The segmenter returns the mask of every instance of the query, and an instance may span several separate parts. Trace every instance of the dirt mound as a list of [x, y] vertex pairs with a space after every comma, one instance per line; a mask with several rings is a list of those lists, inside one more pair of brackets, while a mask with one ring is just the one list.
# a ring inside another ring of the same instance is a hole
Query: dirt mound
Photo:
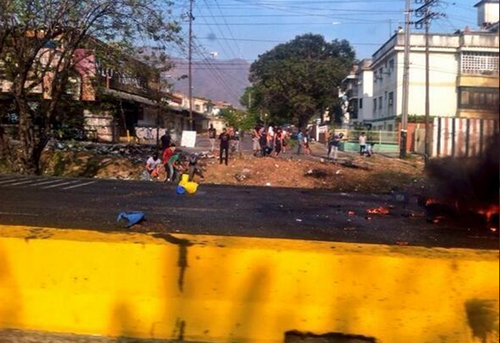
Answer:
[[[218, 159], [202, 157], [202, 162], [205, 166], [205, 180], [195, 180], [201, 183], [231, 185], [258, 186], [311, 189], [316, 188], [330, 189], [339, 192], [386, 192], [394, 190], [405, 190], [416, 187], [421, 187], [425, 184], [424, 175], [424, 165], [422, 160], [403, 161], [378, 155], [372, 158], [361, 157], [357, 155], [351, 155], [336, 164], [324, 159], [310, 159], [291, 156], [276, 158], [259, 158], [249, 155], [231, 159], [229, 166], [220, 165]], [[131, 180], [141, 180], [146, 160], [152, 152], [151, 147], [109, 146], [85, 146], [71, 147], [61, 145], [45, 152], [43, 156], [43, 171], [47, 175], [73, 177], [104, 178]]]
[[259, 158], [247, 156], [241, 159], [232, 160], [229, 166], [220, 165], [216, 160], [208, 161], [206, 183], [254, 186], [265, 186], [295, 188], [325, 188], [343, 192], [357, 191], [362, 192], [384, 192], [397, 189], [402, 190], [412, 186], [422, 185], [424, 164], [419, 160], [409, 162], [378, 156], [368, 161], [367, 158], [358, 157], [336, 164], [324, 160], [320, 161], [310, 160]]

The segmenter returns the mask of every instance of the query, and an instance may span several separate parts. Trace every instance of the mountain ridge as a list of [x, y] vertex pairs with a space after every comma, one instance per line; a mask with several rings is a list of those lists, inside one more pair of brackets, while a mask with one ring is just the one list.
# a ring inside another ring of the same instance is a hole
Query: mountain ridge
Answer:
[[[223, 60], [210, 59], [206, 59], [193, 61], [193, 92], [194, 96], [212, 100], [213, 102], [222, 101], [231, 103], [234, 107], [241, 107], [239, 101], [246, 88], [250, 86], [249, 77], [251, 64], [247, 61], [241, 59]], [[174, 67], [168, 72], [170, 81], [173, 82], [174, 92], [180, 92], [184, 94], [188, 94], [189, 87], [188, 74], [188, 61], [181, 59], [173, 59]]]

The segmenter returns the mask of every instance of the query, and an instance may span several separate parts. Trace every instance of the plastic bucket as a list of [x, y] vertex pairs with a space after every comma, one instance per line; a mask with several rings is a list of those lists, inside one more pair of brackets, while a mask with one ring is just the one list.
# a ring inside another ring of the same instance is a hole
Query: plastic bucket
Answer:
[[197, 183], [193, 182], [188, 182], [184, 184], [184, 187], [187, 192], [187, 193], [191, 194], [195, 194], [196, 193], [199, 186]]
[[181, 186], [180, 184], [177, 188], [177, 193], [178, 195], [182, 195], [186, 194], [186, 190], [185, 187]]

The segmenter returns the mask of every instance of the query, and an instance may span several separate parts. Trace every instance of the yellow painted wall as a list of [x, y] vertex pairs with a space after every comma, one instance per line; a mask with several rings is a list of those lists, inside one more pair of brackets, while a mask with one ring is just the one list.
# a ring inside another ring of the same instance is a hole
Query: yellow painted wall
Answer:
[[293, 330], [322, 334], [335, 332], [375, 337], [379, 343], [475, 343], [467, 320], [466, 305], [472, 301], [493, 301], [498, 311], [499, 285], [499, 252], [490, 251], [454, 250], [279, 240], [196, 236], [166, 236], [159, 238], [137, 234], [107, 234], [83, 231], [59, 231], [48, 229], [0, 227], [0, 328], [10, 328], [145, 338], [178, 339], [211, 342], [275, 343], [283, 341], [285, 332]]
[[460, 110], [458, 116], [461, 118], [484, 119], [489, 120], [499, 120], [499, 113], [494, 111], [469, 110]]
[[485, 87], [498, 88], [500, 85], [500, 80], [498, 76], [476, 76], [470, 75], [472, 76], [461, 76], [459, 79], [459, 86], [462, 87], [468, 86], [469, 87]]

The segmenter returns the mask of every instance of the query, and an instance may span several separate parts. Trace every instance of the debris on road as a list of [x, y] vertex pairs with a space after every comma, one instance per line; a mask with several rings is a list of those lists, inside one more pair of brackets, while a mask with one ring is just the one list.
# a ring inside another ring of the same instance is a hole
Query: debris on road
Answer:
[[318, 179], [323, 179], [329, 176], [330, 175], [327, 171], [323, 170], [315, 169], [309, 169], [305, 175], [305, 176], [310, 177], [312, 177]]
[[[354, 192], [367, 193], [390, 192], [395, 189], [406, 190], [415, 188], [421, 191], [426, 184], [423, 160], [416, 158], [413, 162], [409, 162], [378, 155], [369, 161], [356, 155], [347, 156], [336, 164], [326, 161], [321, 164], [321, 158], [304, 156], [284, 155], [279, 158], [259, 158], [247, 155], [231, 160], [229, 168], [219, 164], [215, 155], [206, 151], [199, 154], [200, 160], [204, 161], [206, 171], [204, 183], [226, 185], [264, 186], [311, 189], [328, 189], [338, 192]], [[52, 142], [42, 156], [42, 167], [44, 175], [72, 177], [82, 177], [127, 180], [142, 180], [146, 159], [157, 151], [155, 145], [120, 144], [104, 144], [73, 142]]]
[[143, 212], [121, 212], [118, 216], [117, 223], [120, 227], [125, 228], [130, 228], [138, 224], [144, 220], [145, 216]]
[[389, 215], [391, 212], [389, 208], [383, 207], [379, 207], [377, 208], [372, 208], [367, 210], [367, 214], [378, 215]]

